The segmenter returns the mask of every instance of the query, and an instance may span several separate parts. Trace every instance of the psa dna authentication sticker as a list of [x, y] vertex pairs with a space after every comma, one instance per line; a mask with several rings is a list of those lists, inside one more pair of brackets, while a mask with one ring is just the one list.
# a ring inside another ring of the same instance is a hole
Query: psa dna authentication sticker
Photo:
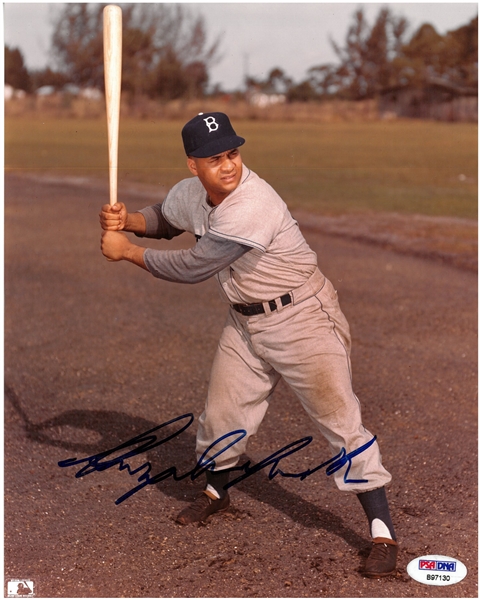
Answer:
[[410, 562], [407, 567], [407, 572], [411, 578], [420, 583], [428, 585], [444, 586], [457, 583], [464, 579], [467, 573], [467, 568], [462, 562], [456, 559], [439, 555], [427, 555], [415, 559]]

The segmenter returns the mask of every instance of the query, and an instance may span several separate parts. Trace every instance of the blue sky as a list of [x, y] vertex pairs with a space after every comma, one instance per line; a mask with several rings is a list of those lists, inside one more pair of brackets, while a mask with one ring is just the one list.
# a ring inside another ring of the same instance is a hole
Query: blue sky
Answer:
[[[227, 91], [240, 88], [246, 73], [252, 76], [265, 78], [273, 67], [280, 67], [298, 83], [305, 78], [308, 67], [336, 61], [329, 39], [342, 43], [353, 14], [358, 7], [363, 7], [369, 23], [373, 23], [382, 6], [389, 6], [393, 14], [404, 17], [410, 22], [410, 35], [424, 22], [431, 23], [440, 34], [467, 23], [478, 14], [478, 4], [458, 2], [406, 3], [294, 2], [253, 2], [239, 3], [235, 2], [207, 3], [184, 3], [190, 8], [203, 14], [211, 40], [221, 34], [221, 61], [211, 70], [211, 84], [218, 83]], [[51, 62], [48, 53], [50, 47], [51, 19], [61, 7], [61, 3], [41, 3], [5, 2], [4, 7], [4, 41], [11, 46], [20, 48], [28, 68], [42, 68]]]

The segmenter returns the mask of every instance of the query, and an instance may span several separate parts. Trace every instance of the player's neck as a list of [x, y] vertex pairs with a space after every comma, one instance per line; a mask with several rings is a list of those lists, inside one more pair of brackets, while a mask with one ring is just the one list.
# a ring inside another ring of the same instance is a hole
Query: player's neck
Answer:
[[231, 192], [219, 194], [211, 193], [207, 193], [207, 202], [209, 205], [214, 207], [219, 205]]

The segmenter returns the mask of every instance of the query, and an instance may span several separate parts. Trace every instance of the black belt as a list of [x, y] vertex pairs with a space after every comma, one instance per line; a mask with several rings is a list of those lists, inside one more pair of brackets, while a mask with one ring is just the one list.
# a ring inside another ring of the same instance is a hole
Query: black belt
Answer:
[[[238, 312], [246, 316], [251, 316], [264, 313], [266, 312], [262, 303], [256, 303], [254, 304], [236, 304], [232, 305], [233, 309]], [[292, 302], [291, 294], [286, 294], [282, 296], [281, 295], [280, 299], [282, 306], [286, 306]], [[274, 299], [267, 302], [268, 303], [272, 312], [277, 310], [277, 305]]]

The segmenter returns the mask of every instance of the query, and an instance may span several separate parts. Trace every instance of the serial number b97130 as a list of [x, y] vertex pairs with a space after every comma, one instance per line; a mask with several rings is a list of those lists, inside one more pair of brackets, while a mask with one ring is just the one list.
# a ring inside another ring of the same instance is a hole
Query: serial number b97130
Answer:
[[450, 581], [450, 577], [449, 575], [441, 574], [427, 574], [426, 579], [429, 581]]

